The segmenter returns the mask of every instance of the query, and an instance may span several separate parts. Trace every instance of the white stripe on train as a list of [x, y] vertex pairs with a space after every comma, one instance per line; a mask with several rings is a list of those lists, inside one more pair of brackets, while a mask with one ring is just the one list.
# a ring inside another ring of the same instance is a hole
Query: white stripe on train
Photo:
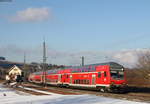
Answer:
[[[48, 84], [55, 85], [62, 84], [66, 84], [70, 86], [74, 86], [78, 87], [76, 86], [83, 87], [97, 87], [101, 86], [106, 87], [110, 87], [110, 85], [106, 84], [99, 84], [93, 85], [79, 84], [75, 84], [65, 83], [61, 83], [49, 82], [45, 82]], [[32, 81], [36, 83], [42, 83], [37, 81], [36, 81]]]

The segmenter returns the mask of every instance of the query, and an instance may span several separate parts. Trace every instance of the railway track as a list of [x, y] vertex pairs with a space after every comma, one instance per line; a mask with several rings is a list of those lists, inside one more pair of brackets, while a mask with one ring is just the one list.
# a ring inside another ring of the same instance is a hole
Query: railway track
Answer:
[[[144, 92], [140, 91], [142, 92], [135, 91], [135, 88], [134, 91], [129, 91], [131, 92], [123, 94], [111, 93], [103, 93], [96, 90], [83, 89], [71, 88], [62, 88], [54, 86], [48, 86], [44, 87], [38, 84], [26, 83], [22, 85], [25, 87], [30, 88], [31, 88], [43, 91], [45, 91], [58, 94], [69, 95], [74, 95], [89, 94], [98, 96], [111, 97], [111, 98], [124, 99], [132, 101], [145, 102], [146, 102], [150, 103], [150, 94], [147, 90], [147, 92]], [[20, 89], [22, 88], [16, 88], [16, 90]], [[36, 94], [39, 95], [41, 94]]]

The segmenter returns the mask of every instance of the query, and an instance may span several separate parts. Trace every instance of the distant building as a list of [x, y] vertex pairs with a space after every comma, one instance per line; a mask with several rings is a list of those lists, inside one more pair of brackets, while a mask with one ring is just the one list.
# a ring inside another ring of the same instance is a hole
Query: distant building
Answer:
[[4, 60], [3, 61], [7, 59], [5, 57], [1, 57], [0, 55], [0, 60]]

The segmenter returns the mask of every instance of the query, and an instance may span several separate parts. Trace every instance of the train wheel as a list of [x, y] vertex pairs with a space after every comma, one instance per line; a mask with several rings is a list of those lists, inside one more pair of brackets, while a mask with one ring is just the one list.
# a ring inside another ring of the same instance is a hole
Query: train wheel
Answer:
[[71, 87], [67, 84], [66, 87], [67, 88]]
[[105, 89], [103, 88], [100, 89], [101, 92], [105, 92]]
[[104, 93], [107, 92], [106, 88], [102, 87], [101, 88], [100, 86], [99, 91]]

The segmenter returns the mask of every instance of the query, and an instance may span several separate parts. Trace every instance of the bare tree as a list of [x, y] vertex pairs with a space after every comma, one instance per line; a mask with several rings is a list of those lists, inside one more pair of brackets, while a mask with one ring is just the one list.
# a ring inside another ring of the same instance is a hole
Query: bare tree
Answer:
[[141, 55], [139, 55], [138, 60], [137, 67], [138, 71], [137, 74], [142, 77], [146, 80], [148, 80], [149, 83], [150, 81], [150, 52], [147, 52]]

